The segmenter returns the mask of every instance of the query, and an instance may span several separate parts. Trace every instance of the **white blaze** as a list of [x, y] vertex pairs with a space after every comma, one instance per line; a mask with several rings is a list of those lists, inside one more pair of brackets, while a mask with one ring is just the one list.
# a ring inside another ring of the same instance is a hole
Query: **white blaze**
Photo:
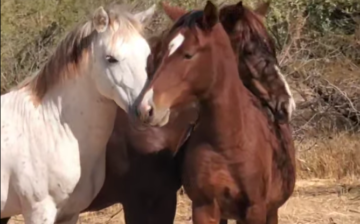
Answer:
[[183, 42], [185, 38], [180, 32], [179, 34], [175, 36], [173, 40], [170, 42], [169, 47], [169, 56], [170, 56], [180, 47]]
[[275, 69], [279, 75], [281, 80], [282, 80], [285, 86], [285, 88], [290, 98], [289, 101], [289, 109], [288, 107], [289, 118], [291, 118], [293, 112], [296, 108], [296, 104], [292, 94], [291, 91], [291, 90], [284, 76], [281, 72], [278, 66], [275, 66]]

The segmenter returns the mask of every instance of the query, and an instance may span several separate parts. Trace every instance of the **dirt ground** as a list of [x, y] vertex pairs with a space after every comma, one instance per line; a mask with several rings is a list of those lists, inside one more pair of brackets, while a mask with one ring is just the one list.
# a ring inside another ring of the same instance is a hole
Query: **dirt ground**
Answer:
[[[327, 180], [314, 180], [308, 181], [298, 180], [294, 194], [280, 210], [280, 224], [360, 224], [360, 180], [340, 183], [335, 181]], [[82, 214], [78, 223], [81, 224], [124, 224], [123, 213], [120, 205], [116, 205], [98, 212]], [[179, 194], [178, 207], [175, 224], [191, 224], [191, 219], [190, 200], [184, 195]], [[22, 217], [14, 217], [9, 224], [18, 224], [23, 223]]]

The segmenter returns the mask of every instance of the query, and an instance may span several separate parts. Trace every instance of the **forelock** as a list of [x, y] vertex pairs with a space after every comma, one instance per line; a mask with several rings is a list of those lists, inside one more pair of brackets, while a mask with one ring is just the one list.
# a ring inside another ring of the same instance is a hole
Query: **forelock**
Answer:
[[170, 31], [171, 32], [176, 29], [179, 28], [188, 28], [192, 29], [193, 28], [197, 25], [200, 26], [201, 24], [201, 19], [203, 16], [203, 11], [201, 10], [193, 10], [189, 12], [188, 12], [178, 19], [175, 23]]
[[142, 35], [143, 35], [144, 27], [142, 23], [135, 19], [132, 13], [131, 12], [131, 8], [129, 5], [125, 4], [117, 4], [113, 3], [115, 4], [110, 4], [106, 9], [107, 13], [109, 14], [109, 18], [110, 22], [109, 24], [113, 31], [114, 31], [120, 35], [124, 38], [131, 38], [135, 36]]

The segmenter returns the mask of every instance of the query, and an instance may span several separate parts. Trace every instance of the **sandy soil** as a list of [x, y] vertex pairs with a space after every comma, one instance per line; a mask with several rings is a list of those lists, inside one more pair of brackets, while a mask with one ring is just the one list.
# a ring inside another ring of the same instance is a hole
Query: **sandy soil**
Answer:
[[[360, 181], [356, 183], [339, 183], [329, 180], [312, 180], [310, 181], [298, 181], [294, 194], [280, 210], [280, 224], [360, 224]], [[104, 223], [111, 224], [124, 224], [123, 213], [120, 205], [116, 205], [98, 212], [82, 214], [78, 224], [100, 224]], [[179, 195], [178, 207], [175, 224], [191, 224], [191, 219], [190, 201], [185, 195]], [[23, 223], [22, 217], [14, 217], [9, 224], [18, 224]]]

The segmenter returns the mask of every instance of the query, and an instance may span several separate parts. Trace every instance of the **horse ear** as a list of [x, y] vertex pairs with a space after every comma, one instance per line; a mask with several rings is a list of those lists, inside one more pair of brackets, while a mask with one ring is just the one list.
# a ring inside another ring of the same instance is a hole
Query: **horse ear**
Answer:
[[203, 21], [207, 29], [210, 29], [215, 26], [216, 23], [218, 22], [219, 18], [217, 7], [210, 1], [207, 1], [207, 3], [204, 9], [204, 14]]
[[93, 24], [98, 33], [104, 32], [107, 28], [109, 23], [109, 18], [108, 14], [101, 5], [98, 9], [96, 9], [93, 15]]
[[242, 1], [239, 1], [236, 5], [236, 7], [238, 15], [243, 15], [244, 10], [244, 6]]
[[169, 18], [174, 22], [178, 20], [179, 18], [185, 14], [186, 14], [187, 11], [179, 7], [170, 6], [168, 3], [164, 2], [162, 2], [162, 5], [163, 9]]
[[145, 10], [141, 12], [136, 13], [134, 16], [136, 19], [142, 23], [147, 23], [152, 17], [155, 12], [156, 6], [156, 4], [153, 4], [151, 7], [146, 10]]
[[271, 1], [269, 0], [269, 1], [264, 3], [264, 2], [259, 4], [255, 10], [255, 12], [259, 15], [263, 17], [265, 17], [269, 9]]
[[236, 4], [236, 7], [241, 8], [243, 8], [243, 3], [244, 2], [240, 1]]

